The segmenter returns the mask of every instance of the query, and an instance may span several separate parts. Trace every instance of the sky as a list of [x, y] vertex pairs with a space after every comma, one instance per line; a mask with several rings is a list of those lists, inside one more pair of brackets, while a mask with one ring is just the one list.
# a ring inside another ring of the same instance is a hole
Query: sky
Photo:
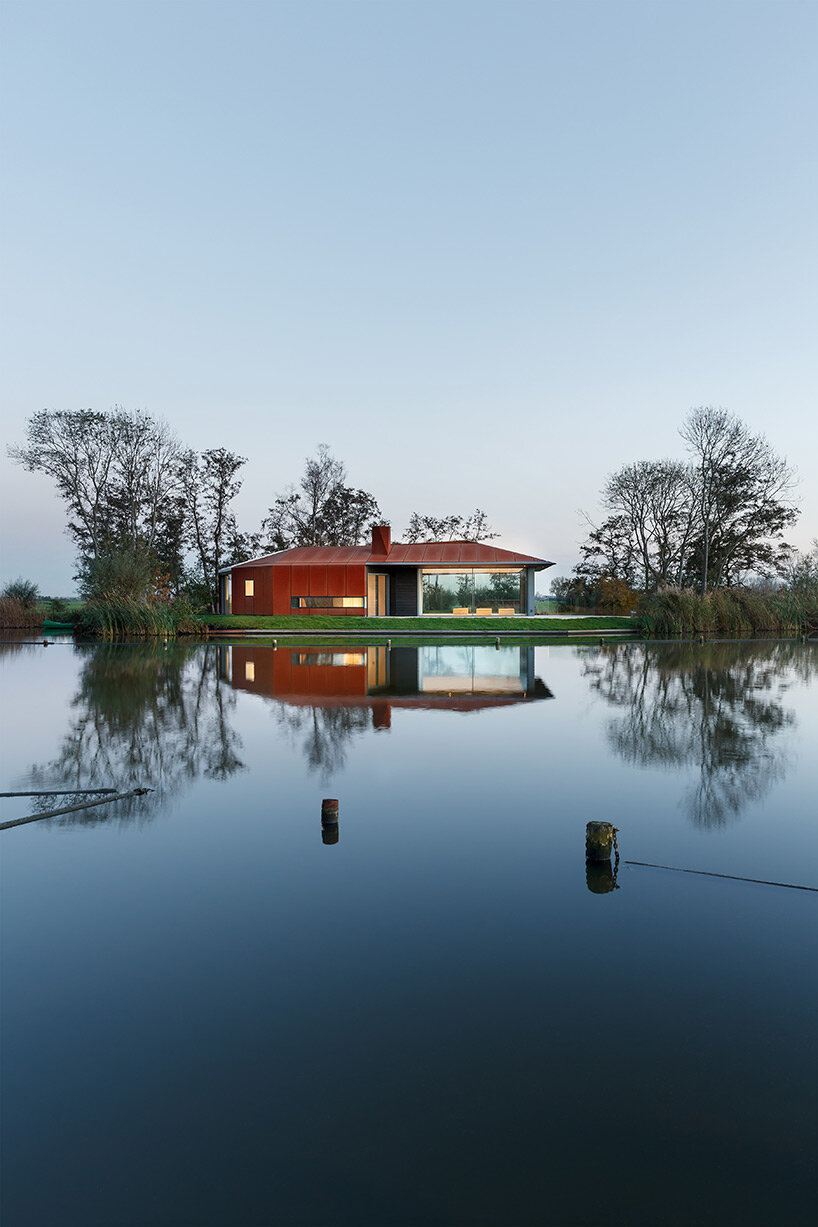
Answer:
[[787, 539], [804, 550], [818, 534], [818, 414], [816, 408], [818, 245], [818, 5], [790, 0], [620, 0], [529, 3], [511, 0], [104, 1], [0, 0], [0, 383], [0, 582], [26, 575], [52, 596], [73, 593], [73, 551], [52, 484], [10, 462], [5, 447], [23, 441], [26, 420], [39, 409], [145, 410], [169, 423], [189, 448], [226, 447], [249, 458], [236, 508], [241, 528], [252, 530], [322, 441], [345, 463], [349, 484], [372, 491], [398, 538], [412, 512], [439, 515], [485, 509], [502, 545], [556, 561], [546, 578], [571, 573], [607, 474], [632, 461], [684, 454], [678, 428], [694, 405], [724, 406], [769, 440], [798, 470], [801, 519]]

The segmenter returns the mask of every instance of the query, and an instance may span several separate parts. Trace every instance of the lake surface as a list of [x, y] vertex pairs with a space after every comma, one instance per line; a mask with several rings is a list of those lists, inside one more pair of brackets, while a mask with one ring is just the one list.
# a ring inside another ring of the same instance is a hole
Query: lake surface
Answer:
[[[3, 1227], [382, 1225], [812, 1225], [816, 1213], [818, 972], [815, 893], [628, 865], [627, 859], [818, 887], [818, 647], [792, 643], [515, 647], [329, 648], [72, 646], [0, 646], [4, 720], [1, 789], [152, 787], [149, 795], [2, 831]], [[609, 819], [619, 828], [620, 869], [585, 874], [585, 823]], [[4, 799], [1, 820], [55, 807], [59, 800]], [[322, 798], [339, 798], [339, 826], [321, 826]]]

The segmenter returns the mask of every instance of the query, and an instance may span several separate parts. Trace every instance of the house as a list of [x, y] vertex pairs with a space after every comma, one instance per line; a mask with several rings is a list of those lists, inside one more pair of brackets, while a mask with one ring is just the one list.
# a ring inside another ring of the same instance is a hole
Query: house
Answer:
[[353, 649], [286, 649], [245, 643], [220, 646], [219, 671], [221, 679], [236, 689], [278, 701], [289, 707], [371, 709], [373, 727], [384, 728], [391, 726], [391, 714], [394, 708], [449, 710], [472, 712], [552, 698], [552, 693], [535, 672], [535, 653], [533, 647], [492, 647], [448, 644], [419, 647], [365, 646]]
[[404, 544], [391, 542], [390, 526], [373, 526], [371, 545], [345, 547], [296, 547], [225, 568], [220, 573], [220, 611], [237, 615], [300, 615], [415, 616], [421, 614], [534, 613], [535, 573], [555, 564], [544, 559], [471, 541], [453, 541]]

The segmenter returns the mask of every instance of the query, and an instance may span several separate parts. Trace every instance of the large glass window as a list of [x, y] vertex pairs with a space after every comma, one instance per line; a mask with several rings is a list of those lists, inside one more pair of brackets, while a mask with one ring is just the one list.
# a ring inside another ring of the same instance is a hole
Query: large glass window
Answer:
[[473, 613], [479, 609], [488, 609], [494, 614], [507, 610], [518, 614], [523, 607], [522, 584], [524, 574], [521, 570], [503, 569], [469, 569], [457, 572], [431, 567], [422, 571], [423, 613]]

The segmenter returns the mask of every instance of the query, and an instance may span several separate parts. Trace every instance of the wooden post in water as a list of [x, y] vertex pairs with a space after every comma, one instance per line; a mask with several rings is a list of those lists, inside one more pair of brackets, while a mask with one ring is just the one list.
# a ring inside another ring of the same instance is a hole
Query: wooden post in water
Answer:
[[610, 861], [612, 855], [614, 834], [615, 829], [613, 824], [609, 822], [594, 821], [586, 823], [586, 861], [595, 862], [601, 862]]
[[322, 801], [321, 819], [323, 824], [337, 824], [339, 813], [339, 803], [338, 799], [327, 798]]
[[325, 798], [322, 802], [321, 818], [322, 832], [322, 843], [327, 844], [336, 844], [339, 840], [338, 818], [339, 814], [339, 799]]

